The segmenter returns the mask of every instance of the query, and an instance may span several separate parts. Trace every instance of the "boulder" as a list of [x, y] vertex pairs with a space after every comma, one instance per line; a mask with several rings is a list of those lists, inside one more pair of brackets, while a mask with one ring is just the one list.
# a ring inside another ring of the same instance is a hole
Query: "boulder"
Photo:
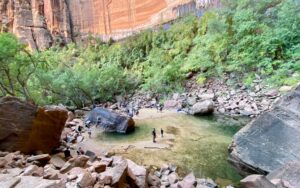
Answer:
[[0, 174], [0, 187], [3, 188], [14, 188], [21, 180], [21, 178], [10, 174]]
[[181, 188], [193, 188], [195, 187], [196, 179], [193, 173], [191, 173], [187, 175], [183, 180], [178, 183], [178, 187]]
[[79, 187], [83, 187], [81, 188], [93, 186], [95, 184], [95, 180], [92, 176], [91, 173], [86, 170], [85, 172], [84, 170], [84, 173], [78, 175], [78, 177], [76, 181], [78, 183]]
[[53, 155], [50, 160], [50, 163], [54, 165], [56, 168], [61, 169], [64, 165], [66, 163], [62, 156], [58, 154], [54, 155]]
[[286, 163], [298, 160], [300, 159], [300, 144], [299, 144], [300, 136], [300, 85], [298, 88], [286, 95], [275, 104], [271, 110], [262, 114], [256, 119], [243, 128], [235, 135], [232, 143], [229, 149], [230, 154], [229, 161], [242, 175], [257, 174], [266, 174], [277, 169]]
[[205, 115], [213, 113], [214, 109], [214, 105], [213, 101], [209, 100], [204, 100], [206, 101], [199, 102], [193, 105], [190, 110], [189, 113], [192, 115]]
[[155, 175], [150, 175], [147, 177], [147, 181], [148, 185], [153, 186], [154, 186], [158, 187], [160, 183], [160, 179]]
[[100, 178], [98, 179], [102, 180], [106, 178], [107, 177], [112, 177], [112, 181], [111, 185], [114, 187], [125, 188], [126, 186], [127, 166], [128, 168], [127, 161], [125, 160], [121, 160], [123, 161], [119, 163], [115, 166], [106, 170], [106, 171], [100, 174]]
[[147, 170], [143, 167], [136, 164], [132, 161], [128, 159], [127, 160], [128, 167], [127, 172], [128, 176], [133, 180], [134, 184], [138, 187], [143, 188], [147, 187], [146, 176], [147, 178]]
[[265, 176], [261, 175], [251, 175], [249, 176], [248, 176], [242, 180], [241, 179], [240, 183], [243, 187], [244, 188], [278, 188], [268, 180]]
[[44, 179], [57, 180], [61, 177], [61, 173], [60, 175], [59, 170], [56, 170], [54, 166], [55, 165], [49, 164], [51, 165], [46, 165], [44, 168], [44, 173], [43, 177]]
[[269, 174], [268, 173], [267, 178], [273, 182], [273, 180], [281, 180], [284, 185], [286, 182], [293, 187], [300, 187], [300, 161], [294, 161], [296, 162], [291, 162], [286, 164], [279, 168], [273, 171]]
[[22, 175], [25, 176], [35, 176], [42, 177], [43, 175], [43, 168], [41, 168], [35, 165], [31, 165], [27, 167], [26, 167]]
[[51, 158], [49, 154], [42, 154], [40, 155], [32, 156], [27, 158], [27, 162], [30, 162], [37, 161], [42, 164], [44, 164], [48, 162]]
[[61, 173], [65, 173], [69, 171], [74, 167], [85, 167], [87, 163], [87, 162], [89, 159], [89, 157], [84, 155], [79, 155], [81, 156], [78, 156], [74, 158], [69, 159], [60, 170]]
[[65, 186], [61, 180], [50, 180], [44, 179], [40, 177], [28, 176], [21, 176], [20, 179], [21, 177], [20, 182], [13, 188], [29, 188], [33, 187], [38, 188], [65, 188]]
[[133, 119], [108, 110], [107, 109], [96, 107], [98, 108], [94, 108], [88, 115], [86, 119], [86, 121], [89, 121], [96, 124], [99, 118], [100, 118], [101, 122], [100, 125], [105, 131], [110, 132], [124, 133], [125, 134], [134, 131], [135, 125], [135, 123]]
[[100, 161], [95, 161], [92, 166], [93, 168], [94, 166], [95, 172], [100, 173], [105, 171], [106, 169], [106, 164], [104, 163], [98, 162]]
[[31, 153], [35, 151], [41, 151], [44, 153], [49, 153], [54, 148], [59, 146], [60, 136], [64, 127], [66, 121], [68, 117], [68, 112], [65, 108], [56, 106], [49, 106], [40, 108], [31, 104], [27, 102], [22, 101], [17, 98], [13, 97], [4, 97], [0, 99], [0, 145], [0, 150], [10, 151], [14, 151], [18, 150], [24, 153]]

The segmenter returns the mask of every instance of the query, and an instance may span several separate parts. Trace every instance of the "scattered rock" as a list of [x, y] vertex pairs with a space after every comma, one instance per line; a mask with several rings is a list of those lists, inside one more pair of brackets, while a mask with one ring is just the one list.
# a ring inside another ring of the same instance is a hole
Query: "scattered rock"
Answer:
[[200, 102], [199, 102], [192, 106], [192, 107], [189, 113], [192, 115], [205, 115], [213, 113], [214, 109], [214, 105], [213, 101], [209, 100], [204, 101]]

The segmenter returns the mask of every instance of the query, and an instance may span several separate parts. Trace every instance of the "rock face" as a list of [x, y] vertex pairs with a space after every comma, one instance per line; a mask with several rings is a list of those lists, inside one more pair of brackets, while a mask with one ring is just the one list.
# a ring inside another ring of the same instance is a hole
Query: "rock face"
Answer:
[[100, 118], [101, 121], [100, 126], [105, 129], [105, 131], [109, 132], [128, 133], [134, 130], [134, 126], [135, 124], [132, 118], [126, 117], [102, 108], [96, 108], [92, 110], [86, 119], [87, 121], [91, 121], [93, 123], [97, 123], [98, 119]]
[[57, 107], [52, 106], [41, 108], [22, 101], [16, 98], [10, 97], [5, 97], [0, 99], [0, 150], [10, 151], [14, 151], [18, 150], [24, 153], [30, 153], [36, 151], [41, 151], [47, 153], [51, 151], [55, 147], [59, 146], [60, 138], [61, 133], [64, 127], [65, 122], [67, 118], [67, 110]]
[[298, 152], [300, 149], [299, 141], [300, 137], [300, 85], [296, 90], [289, 93], [276, 103], [271, 111], [264, 113], [237, 133], [234, 137], [233, 142], [229, 149], [230, 153], [229, 161], [237, 168], [242, 175], [246, 175], [253, 173], [266, 174], [276, 169], [289, 162], [300, 160], [300, 153]]
[[0, 3], [0, 30], [5, 31], [13, 32], [24, 42], [28, 44], [33, 49], [38, 49], [42, 50], [49, 47], [53, 44], [63, 44], [77, 39], [81, 39], [91, 34], [97, 35], [105, 39], [111, 38], [118, 39], [126, 37], [147, 28], [155, 26], [175, 19], [186, 14], [193, 12], [201, 13], [204, 8], [220, 6], [220, 0], [83, 0], [26, 0], [2, 0]]

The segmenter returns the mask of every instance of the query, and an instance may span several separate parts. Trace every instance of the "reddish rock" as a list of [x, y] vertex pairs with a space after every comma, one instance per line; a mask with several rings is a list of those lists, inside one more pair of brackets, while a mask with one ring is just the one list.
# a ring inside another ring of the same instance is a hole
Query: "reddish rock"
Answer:
[[60, 140], [60, 136], [64, 127], [65, 122], [67, 118], [67, 110], [61, 107], [51, 106], [40, 108], [29, 103], [25, 102], [13, 97], [5, 97], [0, 99], [0, 119], [5, 119], [5, 121], [0, 121], [0, 150], [10, 151], [14, 151], [18, 150], [24, 153], [30, 153], [36, 151], [41, 151], [44, 153], [49, 153], [55, 147], [59, 146]]
[[80, 39], [90, 33], [96, 35], [102, 35], [105, 40], [111, 37], [114, 39], [120, 39], [131, 35], [141, 30], [155, 26], [175, 19], [182, 15], [182, 9], [187, 13], [190, 11], [194, 11], [196, 7], [200, 9], [210, 6], [218, 6], [221, 0], [197, 0], [196, 3], [192, 0], [137, 0], [133, 1], [123, 0], [112, 0], [108, 1], [94, 0], [29, 0], [25, 1], [15, 0], [0, 1], [0, 30], [6, 30], [15, 34], [24, 42], [29, 45], [31, 49], [38, 49], [43, 50], [56, 43], [63, 44], [70, 42], [73, 39]]

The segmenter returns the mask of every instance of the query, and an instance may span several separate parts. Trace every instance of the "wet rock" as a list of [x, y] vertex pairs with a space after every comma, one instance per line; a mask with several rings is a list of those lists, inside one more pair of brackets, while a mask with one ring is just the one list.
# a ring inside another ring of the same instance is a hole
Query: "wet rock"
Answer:
[[189, 113], [192, 115], [205, 115], [213, 113], [214, 109], [214, 105], [213, 101], [209, 100], [207, 100], [205, 101], [199, 102], [192, 106], [192, 108], [191, 108]]
[[86, 119], [86, 120], [91, 122], [93, 123], [97, 123], [99, 117], [101, 120], [101, 127], [105, 129], [105, 131], [109, 132], [128, 133], [134, 131], [135, 125], [134, 121], [133, 119], [110, 111], [103, 108], [99, 108], [97, 107], [90, 112]]
[[273, 171], [288, 162], [293, 161], [297, 158], [300, 158], [299, 149], [300, 151], [300, 145], [298, 144], [300, 136], [300, 130], [299, 126], [300, 122], [300, 85], [296, 90], [288, 94], [279, 100], [272, 110], [261, 115], [255, 120], [240, 130], [234, 137], [233, 143], [229, 149], [230, 153], [229, 161], [232, 163], [241, 174], [246, 175], [255, 173], [262, 174], [266, 174]]
[[276, 186], [269, 181], [265, 176], [261, 175], [251, 175], [247, 177], [240, 181], [240, 184], [245, 188], [276, 188]]
[[5, 97], [0, 99], [0, 119], [5, 119], [5, 121], [0, 121], [0, 150], [10, 151], [14, 151], [18, 150], [24, 153], [31, 153], [37, 151], [41, 151], [45, 153], [49, 152], [54, 148], [59, 146], [61, 134], [68, 116], [67, 114], [68, 112], [65, 108], [56, 106], [51, 106], [40, 108], [29, 103], [25, 102], [13, 97]]

